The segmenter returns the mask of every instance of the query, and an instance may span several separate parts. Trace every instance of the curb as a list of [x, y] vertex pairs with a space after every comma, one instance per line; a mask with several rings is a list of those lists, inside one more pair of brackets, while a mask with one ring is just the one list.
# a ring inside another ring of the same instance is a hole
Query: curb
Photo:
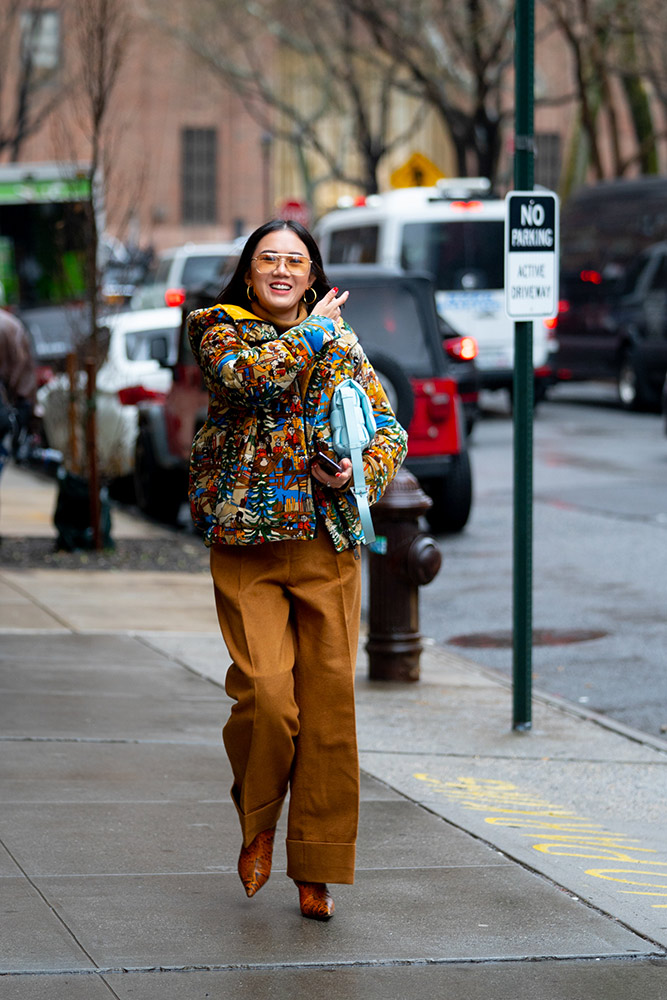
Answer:
[[[628, 726], [608, 716], [590, 709], [584, 709], [562, 697], [544, 692], [538, 689], [532, 689], [533, 700], [584, 721], [590, 722], [632, 741], [649, 747], [667, 755], [667, 741]], [[509, 690], [513, 688], [512, 680], [498, 671], [452, 652], [445, 646], [434, 644], [427, 647], [430, 655], [444, 657], [452, 661], [462, 668], [482, 675], [488, 679]]]

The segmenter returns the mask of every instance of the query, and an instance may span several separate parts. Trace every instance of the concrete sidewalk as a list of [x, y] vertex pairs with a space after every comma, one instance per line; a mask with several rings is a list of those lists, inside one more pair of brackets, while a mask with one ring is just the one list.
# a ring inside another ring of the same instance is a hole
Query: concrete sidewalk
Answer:
[[[4, 921], [0, 933], [0, 998], [70, 1000], [103, 998], [307, 998], [319, 992], [340, 1000], [455, 998], [494, 1000], [664, 1000], [667, 990], [667, 744], [581, 713], [579, 708], [536, 696], [532, 733], [511, 732], [511, 692], [503, 682], [471, 661], [429, 645], [422, 657], [422, 680], [408, 687], [367, 681], [363, 647], [358, 668], [358, 724], [363, 776], [357, 883], [333, 888], [338, 912], [328, 925], [302, 919], [295, 887], [285, 876], [284, 833], [278, 839], [273, 878], [256, 898], [247, 901], [235, 871], [239, 840], [219, 726], [229, 708], [222, 684], [228, 660], [217, 630], [208, 575], [3, 569], [0, 565], [0, 741], [0, 886]], [[29, 474], [14, 472], [10, 483], [3, 479], [0, 532], [26, 530], [24, 511], [34, 525], [40, 505], [9, 501], [7, 494], [30, 487]]]

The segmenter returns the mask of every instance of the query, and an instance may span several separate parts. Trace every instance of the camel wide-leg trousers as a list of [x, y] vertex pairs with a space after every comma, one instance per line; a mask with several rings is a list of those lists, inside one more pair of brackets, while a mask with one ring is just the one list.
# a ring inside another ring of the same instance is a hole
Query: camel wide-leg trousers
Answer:
[[359, 804], [359, 770], [355, 720], [354, 679], [360, 616], [360, 561], [350, 549], [337, 553], [326, 530], [322, 526], [313, 541], [287, 541], [249, 546], [216, 546], [211, 549], [211, 569], [220, 628], [233, 662], [226, 676], [226, 691], [235, 702], [222, 734], [234, 777], [232, 794], [241, 822], [244, 846], [248, 846], [257, 834], [276, 825], [288, 788], [287, 875], [301, 881], [353, 883]]

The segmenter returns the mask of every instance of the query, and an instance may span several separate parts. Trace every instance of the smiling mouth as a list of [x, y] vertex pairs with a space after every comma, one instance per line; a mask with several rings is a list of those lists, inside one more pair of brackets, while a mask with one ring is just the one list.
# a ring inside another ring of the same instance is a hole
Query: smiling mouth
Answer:
[[270, 287], [274, 290], [281, 292], [286, 292], [292, 290], [292, 286], [284, 283], [271, 283]]

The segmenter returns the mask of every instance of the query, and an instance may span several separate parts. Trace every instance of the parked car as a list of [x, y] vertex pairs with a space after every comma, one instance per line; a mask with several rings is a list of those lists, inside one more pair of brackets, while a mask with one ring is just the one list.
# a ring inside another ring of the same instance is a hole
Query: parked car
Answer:
[[103, 270], [102, 276], [101, 293], [103, 301], [108, 307], [129, 305], [137, 287], [145, 282], [150, 269], [150, 254], [142, 251], [127, 254], [127, 259], [122, 261], [110, 261]]
[[[368, 355], [383, 383], [401, 422], [409, 431], [409, 450], [406, 464], [435, 502], [428, 516], [434, 531], [459, 532], [468, 521], [472, 500], [472, 482], [461, 396], [454, 372], [458, 368], [463, 384], [475, 385], [475, 371], [470, 361], [457, 361], [443, 347], [443, 338], [436, 309], [433, 284], [429, 277], [381, 267], [331, 266], [326, 271], [331, 281], [351, 293], [343, 314], [357, 332]], [[172, 386], [164, 402], [141, 403], [135, 460], [135, 488], [138, 503], [145, 511], [164, 520], [174, 520], [186, 496], [188, 464], [193, 435], [206, 418], [208, 397], [199, 369], [192, 356], [183, 324]], [[212, 304], [216, 293], [210, 289], [189, 298], [184, 311]]]
[[[494, 193], [487, 178], [447, 178], [430, 187], [401, 188], [370, 196], [347, 207], [341, 207], [323, 216], [314, 227], [327, 273], [335, 264], [381, 265], [428, 273], [433, 277], [438, 312], [460, 335], [472, 337], [478, 342], [477, 366], [482, 388], [489, 390], [505, 390], [512, 394], [514, 361], [514, 322], [506, 315], [504, 288], [504, 245], [505, 201]], [[533, 321], [533, 362], [536, 400], [541, 399], [552, 379], [549, 337], [541, 322]]]
[[218, 291], [222, 284], [222, 275], [227, 260], [234, 248], [234, 242], [196, 244], [190, 243], [167, 250], [159, 254], [143, 283], [137, 286], [130, 301], [131, 308], [136, 309], [167, 307], [182, 307], [187, 292], [211, 283], [218, 284]]
[[[109, 335], [106, 355], [97, 372], [97, 444], [100, 476], [109, 480], [122, 480], [132, 476], [138, 423], [138, 405], [145, 400], [164, 400], [172, 381], [172, 373], [166, 366], [175, 362], [181, 311], [162, 309], [120, 312], [101, 321]], [[69, 447], [69, 380], [65, 374], [57, 374], [40, 388], [37, 397], [41, 415], [45, 444], [65, 455]], [[78, 395], [75, 425], [79, 455], [83, 454], [83, 439], [85, 374], [79, 373], [77, 377]]]
[[659, 409], [663, 383], [667, 372], [667, 241], [652, 246], [639, 255], [622, 278], [615, 273], [602, 273], [590, 268], [564, 274], [561, 279], [561, 299], [557, 319], [550, 325], [558, 348], [553, 356], [553, 369], [558, 380], [616, 379], [620, 404], [627, 409]]
[[665, 429], [665, 433], [667, 436], [667, 375], [665, 381], [663, 385], [661, 404], [663, 419]]

